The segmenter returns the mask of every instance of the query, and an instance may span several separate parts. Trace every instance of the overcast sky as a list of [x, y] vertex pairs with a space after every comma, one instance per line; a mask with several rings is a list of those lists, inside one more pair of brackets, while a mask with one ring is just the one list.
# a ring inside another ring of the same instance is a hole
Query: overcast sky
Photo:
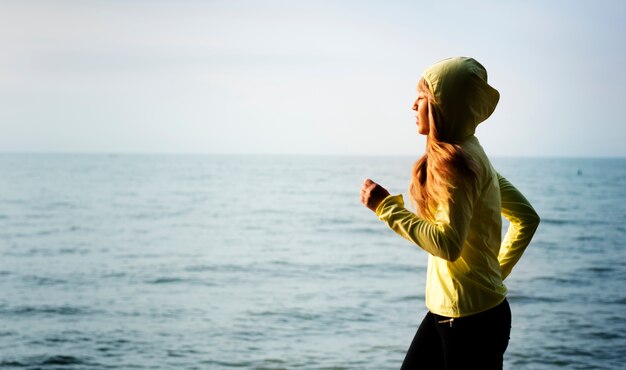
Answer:
[[626, 156], [626, 124], [623, 113], [626, 104], [626, 1], [393, 1], [234, 1], [138, 1], [31, 1], [0, 1], [0, 151], [69, 152], [351, 154], [422, 154], [425, 142], [417, 133], [411, 108], [418, 79], [427, 66], [448, 56], [473, 56], [488, 69], [490, 83], [502, 93], [500, 103], [493, 116], [479, 127], [477, 134], [488, 154], [496, 156]]

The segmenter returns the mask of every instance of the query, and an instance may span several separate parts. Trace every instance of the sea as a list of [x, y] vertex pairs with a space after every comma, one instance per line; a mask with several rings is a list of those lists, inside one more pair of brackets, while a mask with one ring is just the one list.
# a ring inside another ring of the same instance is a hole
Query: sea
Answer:
[[[360, 188], [365, 178], [371, 178], [393, 192], [406, 195], [414, 156], [312, 156], [69, 154], [0, 154], [0, 369], [126, 369], [373, 370], [398, 369], [426, 309], [424, 299], [427, 253], [396, 235], [360, 203]], [[525, 194], [543, 219], [532, 242], [506, 282], [513, 316], [511, 339], [505, 357], [504, 369], [626, 369], [626, 158], [492, 158], [495, 168]]]

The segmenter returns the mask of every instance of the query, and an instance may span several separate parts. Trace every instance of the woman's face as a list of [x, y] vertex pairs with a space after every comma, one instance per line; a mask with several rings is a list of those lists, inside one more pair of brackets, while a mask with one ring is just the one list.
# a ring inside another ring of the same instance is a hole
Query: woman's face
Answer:
[[416, 113], [416, 123], [418, 127], [418, 133], [424, 135], [428, 135], [430, 130], [429, 114], [428, 107], [428, 99], [426, 95], [422, 92], [418, 90], [418, 97], [415, 101], [412, 108]]

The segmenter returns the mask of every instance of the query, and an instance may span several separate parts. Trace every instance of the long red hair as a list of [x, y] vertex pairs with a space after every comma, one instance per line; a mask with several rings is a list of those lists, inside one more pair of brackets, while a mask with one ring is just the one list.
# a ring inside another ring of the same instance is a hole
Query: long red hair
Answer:
[[461, 145], [448, 139], [449, 133], [441, 132], [440, 128], [445, 126], [441, 124], [445, 118], [445, 113], [440, 110], [426, 80], [422, 77], [418, 84], [418, 90], [426, 94], [428, 101], [428, 106], [430, 129], [427, 139], [425, 154], [414, 164], [409, 192], [412, 200], [415, 202], [418, 213], [421, 217], [431, 220], [435, 218], [434, 212], [438, 205], [448, 201], [454, 188], [460, 186], [465, 187], [469, 191], [477, 176], [477, 167], [474, 161], [463, 149]]

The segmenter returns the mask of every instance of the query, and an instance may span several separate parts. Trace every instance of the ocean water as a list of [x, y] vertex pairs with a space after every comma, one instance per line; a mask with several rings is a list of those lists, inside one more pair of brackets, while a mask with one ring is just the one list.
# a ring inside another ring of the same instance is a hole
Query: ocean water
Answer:
[[[406, 192], [413, 157], [94, 155], [1, 154], [0, 163], [0, 367], [8, 369], [377, 369], [398, 369], [426, 309], [423, 302], [427, 254], [392, 233], [358, 201], [363, 178], [372, 177], [394, 193]], [[493, 164], [527, 196], [543, 219], [533, 241], [507, 281], [514, 326], [505, 360], [505, 369], [626, 369], [626, 159], [494, 159]]]

